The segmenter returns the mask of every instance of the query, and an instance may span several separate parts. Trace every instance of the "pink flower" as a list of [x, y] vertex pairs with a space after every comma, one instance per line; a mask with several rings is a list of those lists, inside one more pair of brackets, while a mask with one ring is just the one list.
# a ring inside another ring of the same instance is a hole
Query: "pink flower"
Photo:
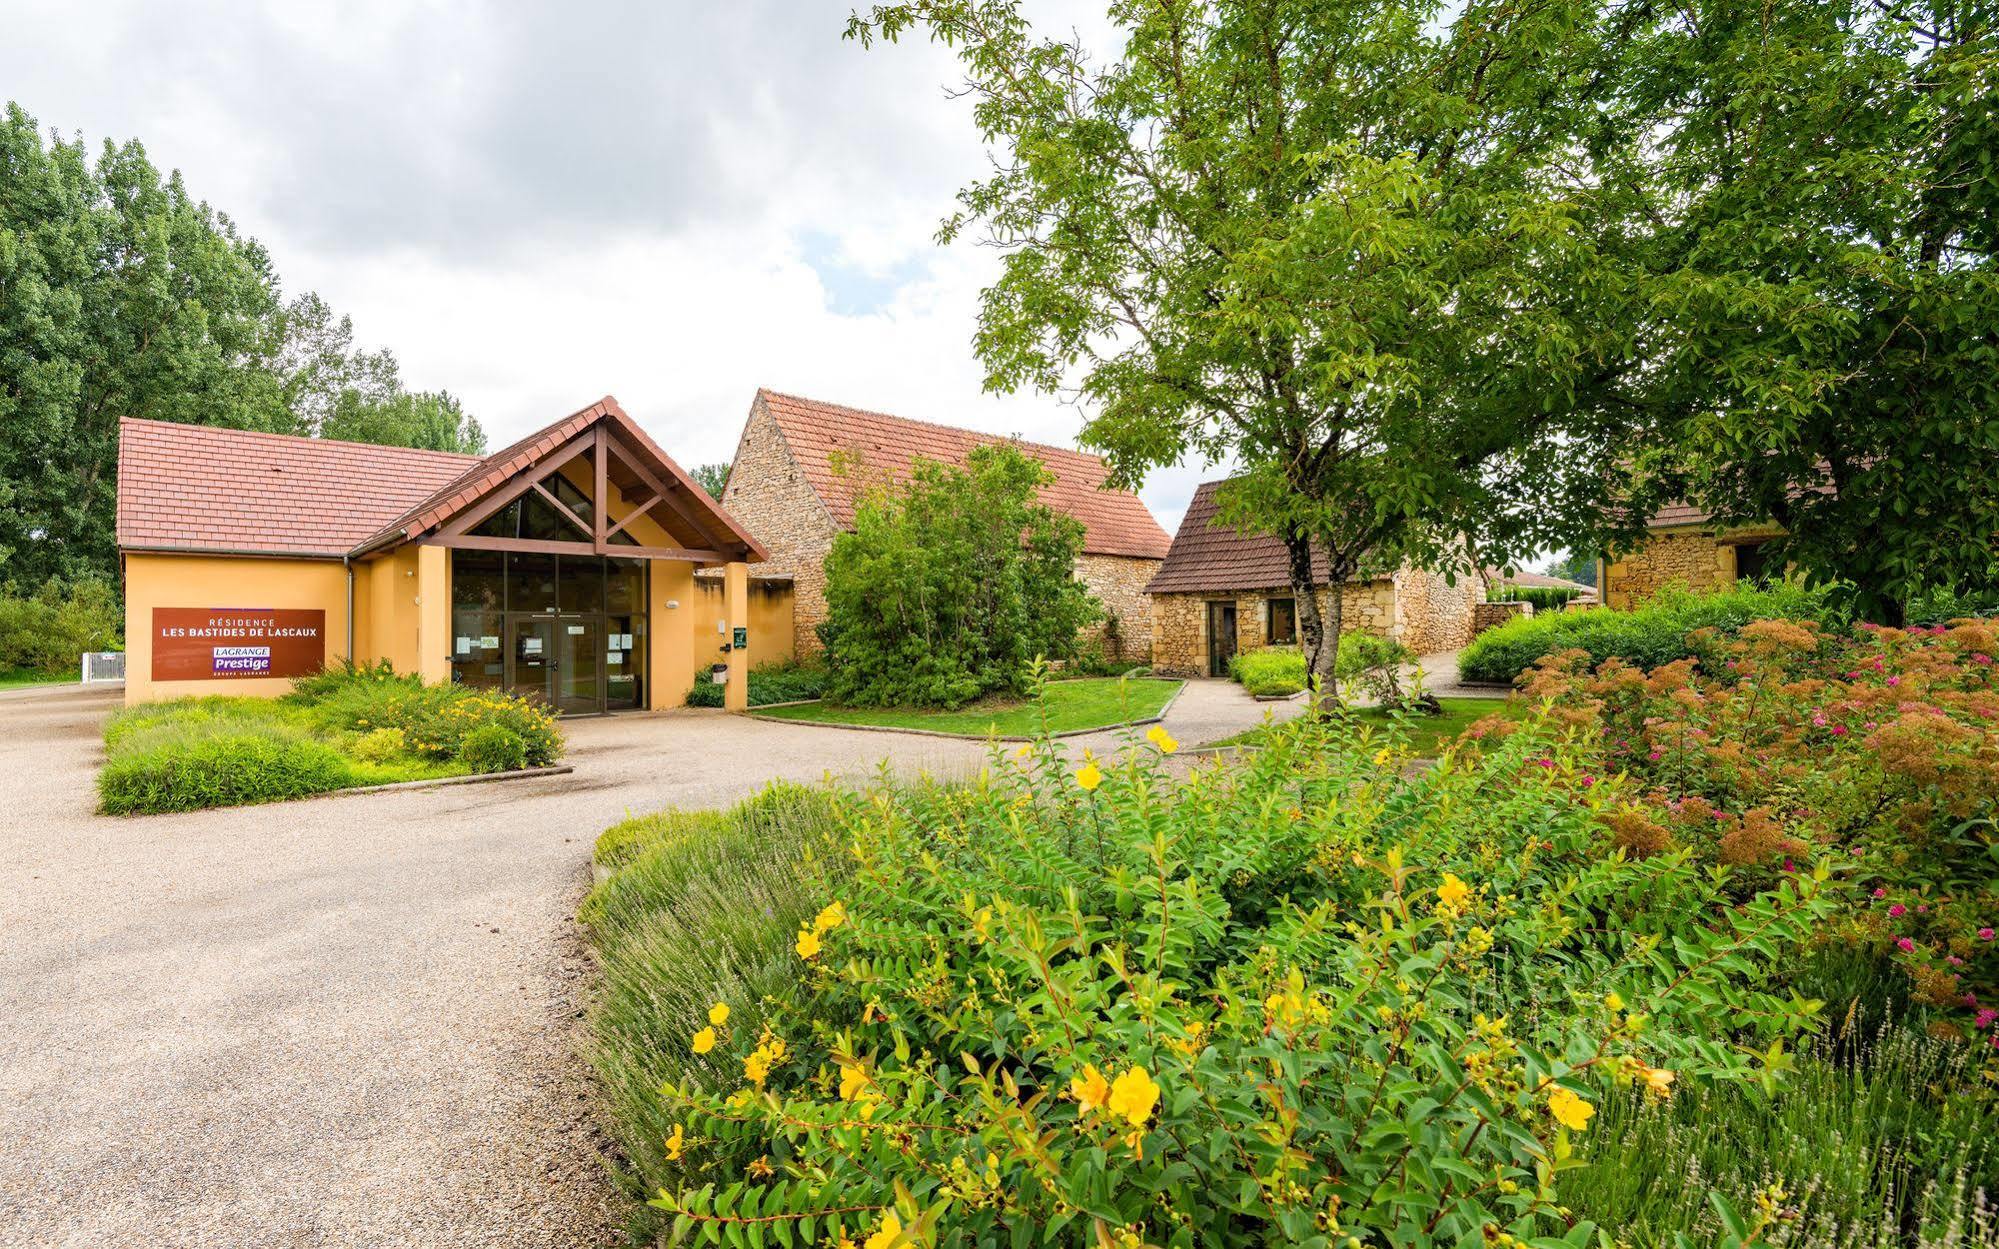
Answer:
[[1916, 909], [1919, 914], [1927, 912], [1928, 908], [1927, 904], [1922, 904], [1918, 903]]
[[1832, 734], [1836, 736], [1842, 736], [1846, 735], [1848, 730], [1842, 725], [1834, 725], [1831, 729]]
[[1824, 727], [1828, 723], [1823, 713], [1815, 713], [1811, 719], [1811, 723], [1817, 727]]
[[1554, 761], [1550, 758], [1542, 758], [1534, 761], [1536, 766], [1546, 769], [1550, 769], [1555, 766]]
[[1891, 687], [1898, 686], [1901, 682], [1901, 678], [1895, 675], [1891, 675], [1886, 678], [1886, 684]]
[[1787, 857], [1783, 862], [1782, 867], [1782, 871], [1789, 873], [1794, 873], [1798, 870], [1793, 860]]
[[1964, 960], [1953, 954], [1945, 956], [1948, 964], [1955, 967], [1964, 965]]
[[1656, 749], [1647, 754], [1648, 761], [1657, 762], [1662, 758], [1662, 753]]
[[1588, 774], [1584, 774], [1580, 779], [1581, 784], [1585, 787], [1593, 786], [1597, 779], [1592, 775]]
[[1892, 918], [1898, 918], [1906, 914], [1907, 908], [1903, 905], [1898, 903], [1891, 906], [1888, 910], [1888, 915]]
[[1896, 945], [1903, 953], [1912, 953], [1915, 948], [1915, 942], [1910, 938], [1904, 937], [1897, 940]]
[[1872, 896], [1877, 899], [1885, 898], [1887, 894], [1885, 887], [1878, 887], [1873, 891]]
[[1974, 662], [1983, 665], [1990, 665], [1994, 662], [1992, 656], [1982, 653], [1976, 653], [1971, 656]]
[[1981, 941], [1993, 941], [1995, 933], [1993, 928], [1988, 926], [1980, 928], [1977, 935]]
[[1984, 1029], [1991, 1026], [1999, 1017], [1999, 1009], [1987, 1007], [1979, 1010], [1975, 1018], [1975, 1028]]

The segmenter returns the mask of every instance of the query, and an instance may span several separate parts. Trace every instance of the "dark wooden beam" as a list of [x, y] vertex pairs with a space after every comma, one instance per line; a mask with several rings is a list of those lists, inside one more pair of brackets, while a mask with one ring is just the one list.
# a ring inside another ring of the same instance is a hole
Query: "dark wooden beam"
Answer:
[[733, 557], [719, 550], [600, 544], [586, 541], [568, 542], [536, 539], [502, 538], [462, 534], [439, 535], [419, 540], [419, 545], [430, 545], [454, 549], [570, 555], [614, 555], [623, 557], [683, 561], [707, 564], [728, 562]]
[[565, 517], [582, 533], [594, 533], [593, 525], [585, 521], [538, 480], [531, 484], [533, 491], [539, 494]]
[[663, 500], [663, 496], [654, 493], [645, 501], [632, 510], [627, 516], [610, 527], [600, 538], [605, 540], [623, 530], [632, 522], [643, 516]]
[[594, 434], [587, 430], [562, 446], [548, 458], [507, 482], [438, 529], [440, 535], [464, 534], [475, 528], [489, 517], [531, 490], [543, 479], [561, 468], [592, 445]]
[[607, 443], [603, 421], [599, 420], [592, 428], [593, 436], [593, 542], [601, 547], [609, 536], [606, 529], [608, 517]]
[[610, 444], [623, 463], [660, 497], [662, 501], [698, 534], [712, 545], [719, 548], [735, 545], [730, 535], [720, 535], [701, 518], [694, 514], [678, 497], [679, 490], [663, 482], [644, 465], [633, 452], [620, 441], [612, 437]]

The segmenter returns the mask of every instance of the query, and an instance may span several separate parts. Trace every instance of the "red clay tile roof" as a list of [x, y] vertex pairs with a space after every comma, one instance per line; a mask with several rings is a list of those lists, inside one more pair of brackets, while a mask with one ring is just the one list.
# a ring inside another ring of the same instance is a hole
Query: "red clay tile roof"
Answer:
[[[1148, 594], [1280, 589], [1290, 586], [1288, 553], [1281, 538], [1270, 534], [1246, 534], [1214, 523], [1217, 513], [1216, 493], [1223, 482], [1201, 483], [1187, 509], [1164, 563], [1147, 587]], [[1325, 555], [1314, 547], [1312, 576], [1315, 585], [1325, 585], [1329, 577]]]
[[120, 548], [287, 553], [339, 558], [424, 495], [480, 461], [475, 456], [127, 418], [120, 423], [117, 535]]
[[[865, 477], [907, 481], [913, 457], [960, 464], [972, 448], [1010, 441], [996, 436], [761, 390], [758, 397], [781, 430], [805, 478], [843, 530], [852, 526], [855, 498], [861, 481], [834, 472], [833, 453], [846, 451], [863, 468]], [[1108, 470], [1101, 458], [1074, 450], [1015, 440], [1029, 454], [1042, 461], [1056, 478], [1040, 496], [1048, 507], [1078, 519], [1085, 526], [1085, 553], [1163, 559], [1170, 544], [1167, 534], [1133, 492], [1104, 488]]]
[[666, 484], [682, 486], [682, 499], [753, 561], [766, 558], [762, 547], [645, 434], [611, 396], [485, 457], [132, 419], [121, 421], [118, 537], [121, 548], [265, 552], [338, 558], [423, 537], [601, 420], [610, 422], [621, 442]]

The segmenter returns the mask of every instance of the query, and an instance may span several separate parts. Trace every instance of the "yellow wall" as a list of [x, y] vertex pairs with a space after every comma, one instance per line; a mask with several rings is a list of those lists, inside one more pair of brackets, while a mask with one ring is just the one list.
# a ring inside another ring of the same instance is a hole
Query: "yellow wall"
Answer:
[[347, 653], [346, 572], [339, 561], [151, 554], [132, 553], [125, 557], [127, 668], [125, 699], [128, 704], [173, 697], [218, 694], [243, 695], [278, 695], [289, 690], [286, 678], [254, 677], [152, 682], [152, 609], [220, 607], [318, 609], [325, 612], [326, 657], [329, 664]]
[[[150, 678], [152, 607], [318, 608], [326, 613], [326, 660], [330, 665], [348, 656], [346, 571], [340, 561], [139, 554], [126, 556], [127, 703], [202, 694], [279, 695], [290, 689], [285, 678], [245, 678], [153, 683]], [[747, 622], [728, 620], [721, 578], [694, 578], [694, 566], [683, 561], [651, 560], [647, 670], [651, 709], [681, 707], [697, 671], [729, 658], [717, 650], [738, 622], [750, 629], [749, 665], [792, 657], [793, 639], [791, 590], [749, 586]], [[398, 672], [419, 672], [428, 683], [450, 680], [450, 549], [438, 546], [407, 545], [354, 565], [354, 658], [362, 664], [388, 660]], [[627, 528], [642, 545], [680, 545], [648, 517], [639, 518]], [[592, 487], [587, 466], [578, 464], [564, 470], [587, 494]], [[609, 516], [622, 519], [632, 504], [614, 487]]]

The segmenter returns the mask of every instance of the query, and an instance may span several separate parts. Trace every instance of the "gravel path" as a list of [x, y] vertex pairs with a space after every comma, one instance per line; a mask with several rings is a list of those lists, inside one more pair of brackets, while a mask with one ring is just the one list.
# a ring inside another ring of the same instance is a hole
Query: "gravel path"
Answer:
[[[724, 804], [774, 779], [862, 774], [886, 755], [903, 771], [967, 772], [984, 758], [978, 743], [792, 726], [707, 711], [571, 721], [572, 776], [115, 821], [90, 814], [99, 728], [116, 692], [67, 688], [0, 693], [0, 1022], [0, 1246], [585, 1246], [611, 1243], [618, 1215], [576, 1045], [588, 963], [573, 922], [595, 833], [631, 811]], [[1269, 709], [1224, 682], [1192, 682], [1169, 713], [1167, 727], [1189, 745], [1253, 727]], [[1109, 736], [1065, 742], [1107, 750]]]

